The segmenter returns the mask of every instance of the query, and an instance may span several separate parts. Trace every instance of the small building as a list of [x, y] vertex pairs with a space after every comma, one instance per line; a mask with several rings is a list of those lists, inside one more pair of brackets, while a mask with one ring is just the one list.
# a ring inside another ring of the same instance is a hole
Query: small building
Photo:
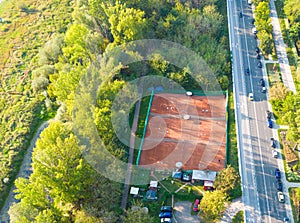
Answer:
[[197, 181], [195, 182], [203, 181], [204, 184], [204, 181], [209, 181], [213, 182], [215, 180], [217, 173], [218, 172], [212, 171], [207, 171], [197, 170], [193, 170], [192, 177], [192, 181]]
[[131, 187], [130, 192], [131, 195], [133, 195], [133, 197], [138, 197], [139, 195], [139, 188], [135, 187]]

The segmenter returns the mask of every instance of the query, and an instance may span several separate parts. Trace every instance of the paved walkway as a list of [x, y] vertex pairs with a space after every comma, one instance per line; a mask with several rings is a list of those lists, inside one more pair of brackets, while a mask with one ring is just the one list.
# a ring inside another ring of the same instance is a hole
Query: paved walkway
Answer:
[[241, 198], [236, 198], [238, 199], [234, 199], [228, 206], [225, 212], [223, 217], [221, 219], [220, 223], [228, 223], [232, 222], [233, 217], [240, 211], [242, 210], [242, 211], [244, 210], [244, 206]]
[[296, 93], [296, 89], [295, 86], [291, 72], [288, 59], [287, 56], [286, 50], [286, 46], [283, 40], [280, 28], [280, 25], [275, 6], [274, 0], [270, 0], [270, 7], [271, 13], [270, 15], [271, 19], [271, 23], [273, 26], [273, 36], [279, 64], [282, 76], [282, 80], [284, 85], [285, 86], [289, 89], [295, 93]]

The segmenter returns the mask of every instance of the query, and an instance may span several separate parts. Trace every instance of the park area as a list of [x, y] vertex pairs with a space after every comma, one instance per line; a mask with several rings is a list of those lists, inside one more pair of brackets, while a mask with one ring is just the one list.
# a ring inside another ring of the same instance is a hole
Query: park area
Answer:
[[150, 111], [147, 117], [148, 118], [145, 137], [140, 156], [139, 165], [156, 169], [175, 169], [176, 163], [180, 162], [185, 170], [204, 170], [219, 171], [225, 167], [226, 159], [226, 98], [223, 94], [211, 96], [203, 96], [180, 94], [161, 93], [153, 95]]

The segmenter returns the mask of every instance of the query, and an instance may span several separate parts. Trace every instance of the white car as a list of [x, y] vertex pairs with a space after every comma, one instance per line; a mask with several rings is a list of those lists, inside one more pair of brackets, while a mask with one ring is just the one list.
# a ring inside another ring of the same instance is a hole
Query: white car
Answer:
[[248, 4], [251, 5], [252, 3], [252, 1], [250, 0], [248, 0]]
[[277, 150], [273, 149], [272, 152], [272, 154], [274, 158], [278, 158], [279, 154]]
[[279, 202], [284, 203], [285, 201], [284, 195], [283, 192], [280, 191], [277, 193]]
[[161, 218], [161, 223], [172, 223], [172, 219], [170, 218]]
[[257, 30], [256, 27], [253, 27], [252, 30], [253, 34], [257, 34]]
[[253, 93], [249, 93], [248, 96], [249, 101], [253, 101], [254, 99]]

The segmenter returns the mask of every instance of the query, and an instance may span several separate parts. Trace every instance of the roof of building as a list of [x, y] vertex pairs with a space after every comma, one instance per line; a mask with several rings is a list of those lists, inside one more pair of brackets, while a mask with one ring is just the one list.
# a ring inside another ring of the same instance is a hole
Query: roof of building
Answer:
[[192, 179], [197, 180], [203, 180], [214, 181], [217, 174], [217, 172], [211, 171], [205, 171], [197, 170], [193, 170]]

